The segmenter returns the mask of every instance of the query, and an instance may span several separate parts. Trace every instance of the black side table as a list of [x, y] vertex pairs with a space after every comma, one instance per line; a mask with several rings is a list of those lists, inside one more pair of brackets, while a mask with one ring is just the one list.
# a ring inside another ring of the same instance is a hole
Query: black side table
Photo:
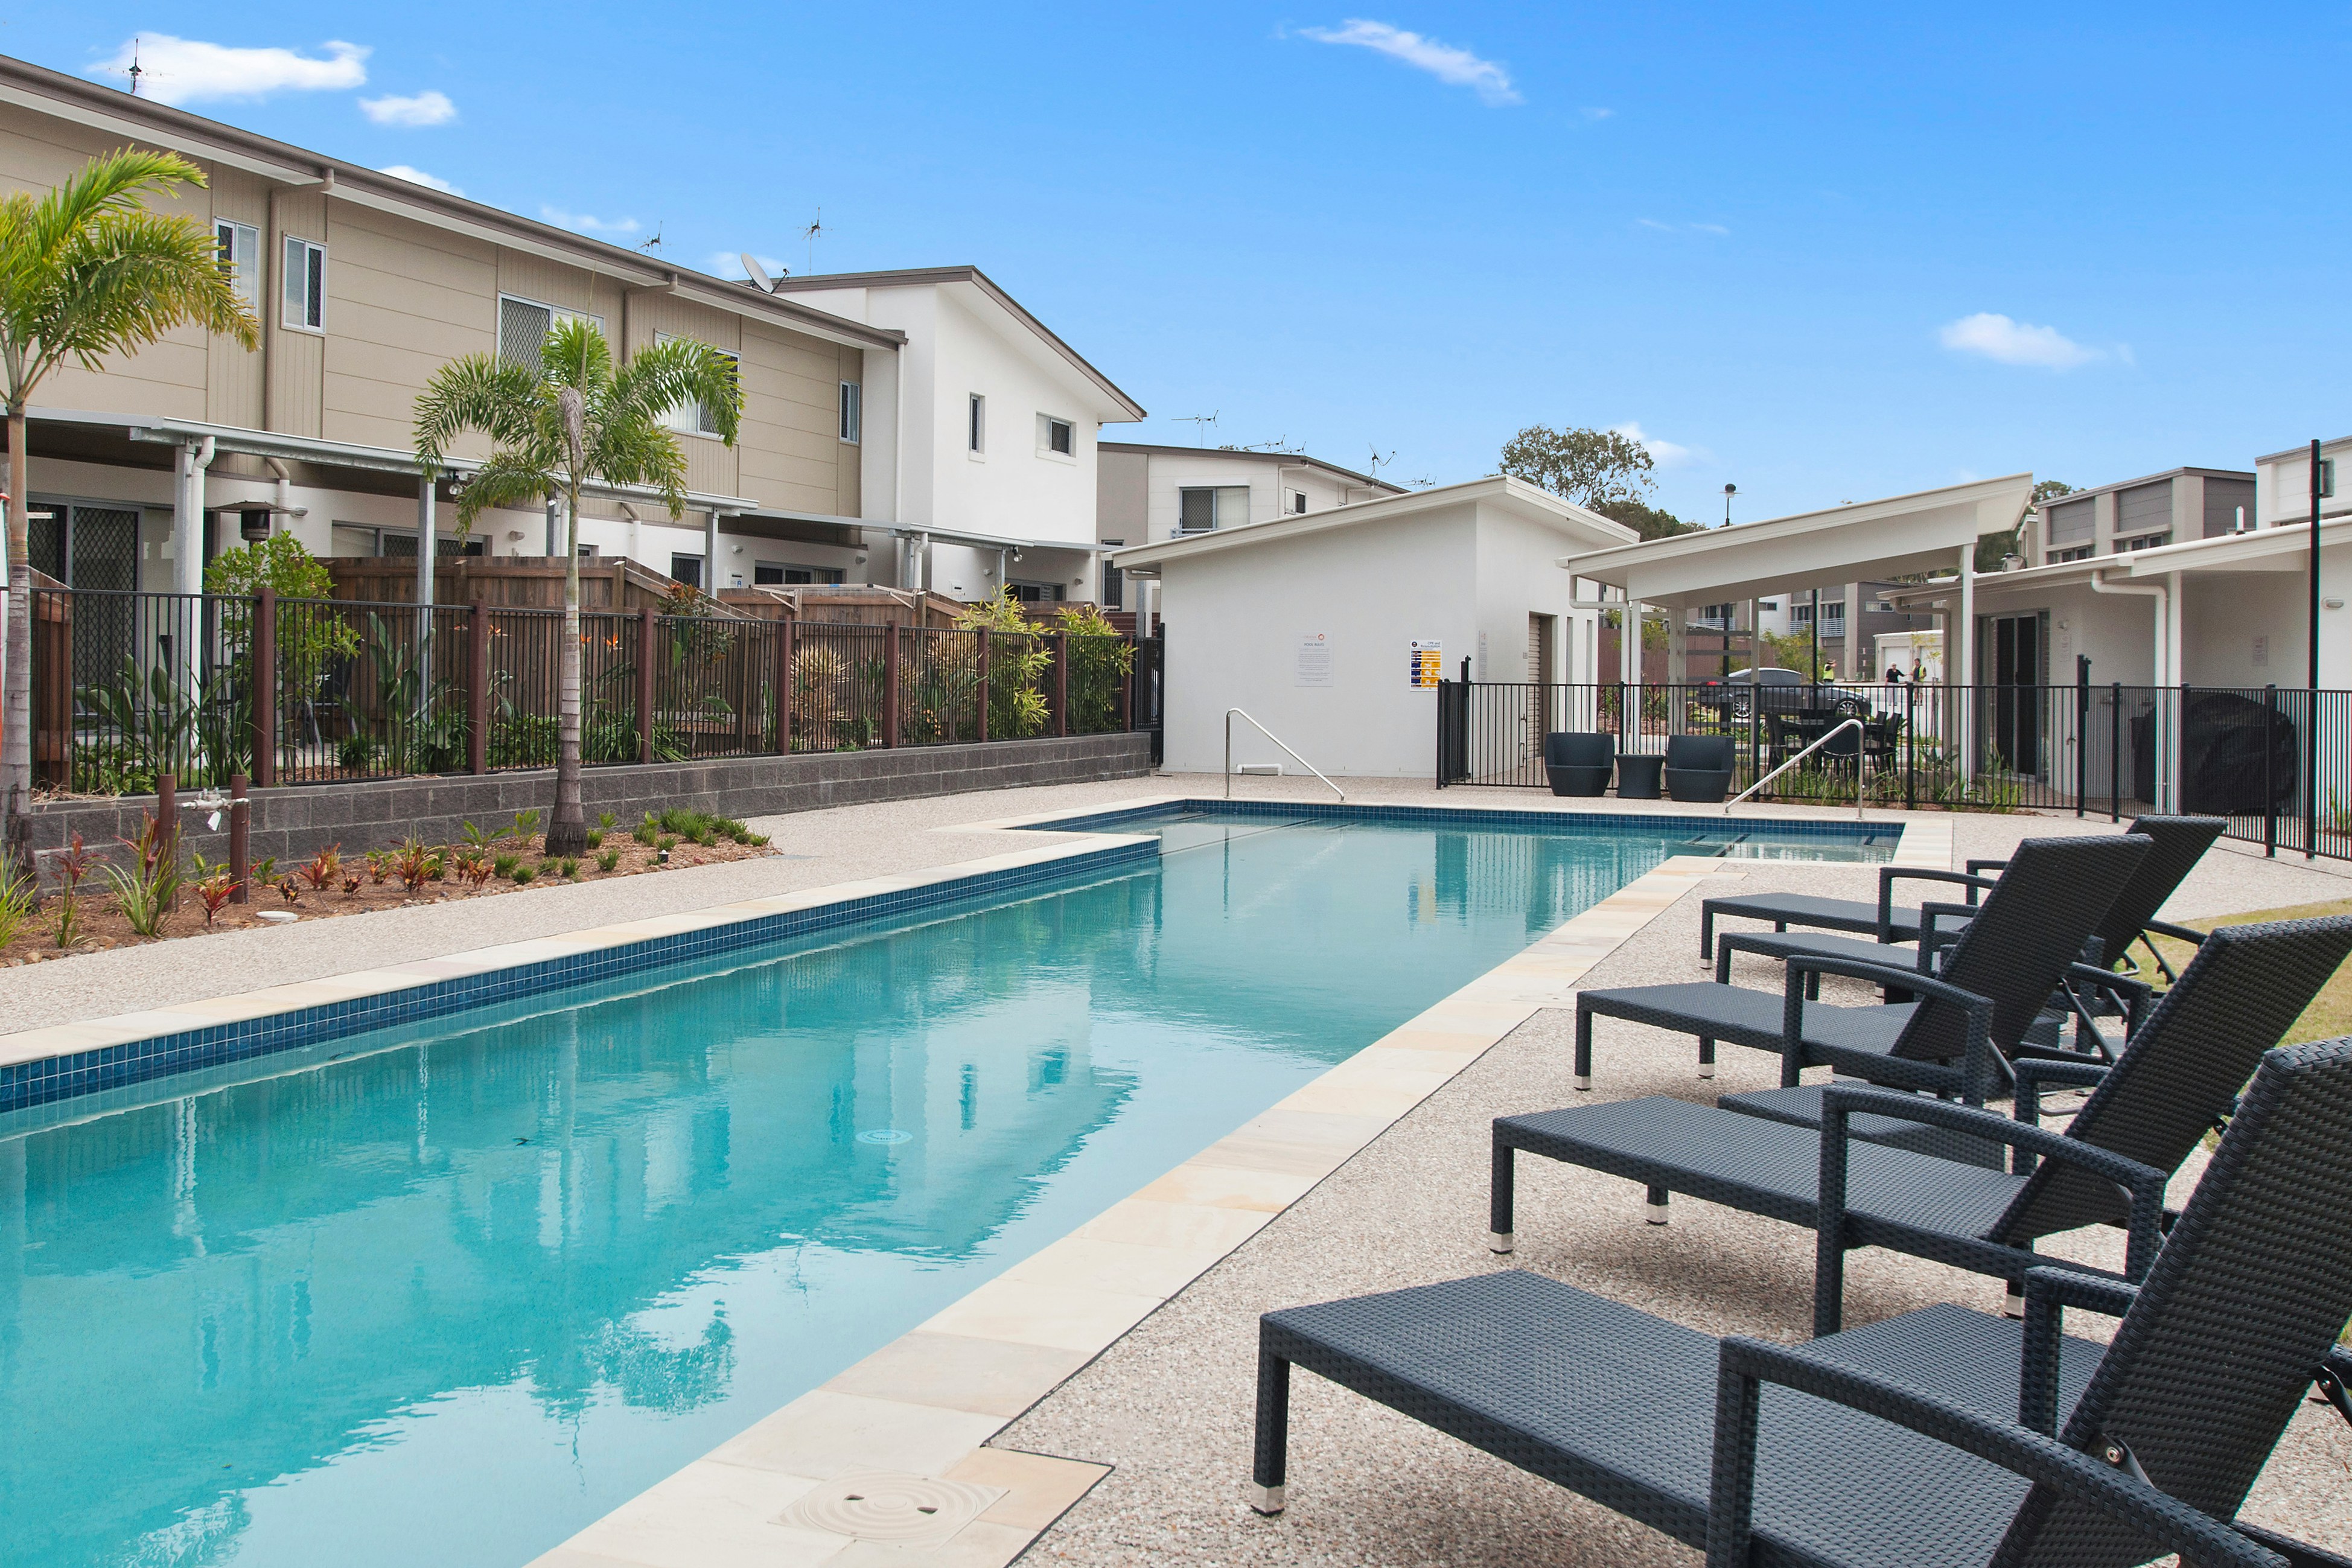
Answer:
[[1617, 794], [1620, 798], [1641, 799], [1659, 799], [1662, 795], [1662, 773], [1664, 758], [1662, 753], [1621, 752], [1617, 756]]

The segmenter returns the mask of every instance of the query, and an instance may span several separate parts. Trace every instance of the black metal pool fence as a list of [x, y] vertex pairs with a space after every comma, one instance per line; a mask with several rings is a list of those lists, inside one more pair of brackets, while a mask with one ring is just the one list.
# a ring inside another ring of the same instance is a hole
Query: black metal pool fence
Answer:
[[[77, 794], [146, 794], [166, 772], [186, 788], [247, 777], [256, 787], [552, 766], [558, 742], [562, 613], [479, 605], [436, 605], [37, 588], [32, 594], [36, 785]], [[666, 615], [646, 611], [581, 613], [582, 754], [585, 763], [655, 763], [1139, 731], [1160, 728], [1163, 662], [1158, 639]]]
[[1675, 734], [1730, 735], [1735, 740], [1735, 793], [1768, 780], [1754, 799], [1912, 809], [2057, 810], [2117, 820], [2157, 808], [2229, 817], [2231, 837], [2309, 856], [2352, 858], [2352, 692], [2287, 688], [2152, 687], [2113, 684], [1954, 686], [1900, 682], [1764, 687], [1760, 695], [1740, 683], [1639, 686], [1442, 681], [1437, 691], [1436, 784], [1545, 787], [1544, 736], [1563, 731], [1608, 733], [1621, 752], [1662, 752]]

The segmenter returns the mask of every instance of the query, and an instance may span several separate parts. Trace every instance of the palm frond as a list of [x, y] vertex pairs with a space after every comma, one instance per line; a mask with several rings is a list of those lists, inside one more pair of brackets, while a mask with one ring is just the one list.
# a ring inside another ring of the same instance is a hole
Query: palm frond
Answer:
[[437, 474], [446, 463], [452, 440], [467, 430], [486, 434], [498, 447], [530, 454], [529, 460], [543, 468], [551, 465], [552, 454], [545, 415], [547, 384], [535, 370], [492, 354], [478, 353], [444, 363], [415, 402], [415, 441], [419, 464], [428, 475]]
[[455, 488], [461, 538], [482, 511], [511, 507], [520, 502], [542, 500], [561, 489], [559, 478], [546, 467], [513, 452], [499, 450]]
[[699, 403], [725, 442], [731, 445], [740, 430], [741, 394], [735, 364], [710, 346], [690, 339], [677, 338], [656, 343], [634, 354], [614, 380], [612, 398], [616, 414], [658, 421], [669, 409]]

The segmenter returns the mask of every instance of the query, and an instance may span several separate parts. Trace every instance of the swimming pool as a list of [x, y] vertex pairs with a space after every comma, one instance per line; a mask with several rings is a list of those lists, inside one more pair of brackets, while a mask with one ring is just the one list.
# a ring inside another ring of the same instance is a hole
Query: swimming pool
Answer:
[[1893, 843], [1812, 825], [1760, 837], [1716, 824], [1465, 813], [1340, 813], [1286, 809], [1108, 816], [1092, 825], [1160, 838], [1159, 856], [686, 961], [137, 1087], [137, 1106], [65, 1099], [0, 1121], [0, 1562], [19, 1564], [520, 1564], [1088, 1217], [1675, 852], [1887, 855]]

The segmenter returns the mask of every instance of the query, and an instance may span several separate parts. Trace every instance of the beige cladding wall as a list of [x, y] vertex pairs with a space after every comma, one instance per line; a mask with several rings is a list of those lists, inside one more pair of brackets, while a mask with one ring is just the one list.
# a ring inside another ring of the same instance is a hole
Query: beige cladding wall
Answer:
[[[495, 351], [499, 293], [597, 315], [622, 353], [653, 342], [656, 332], [693, 336], [740, 356], [747, 410], [738, 447], [682, 434], [691, 489], [751, 497], [772, 508], [855, 517], [860, 510], [858, 447], [839, 441], [839, 382], [862, 379], [862, 352], [653, 291], [630, 291], [610, 278], [310, 190], [279, 186], [238, 170], [206, 167], [213, 183], [158, 209], [233, 219], [262, 228], [259, 309], [267, 353], [184, 327], [135, 356], [110, 360], [102, 374], [63, 366], [44, 384], [37, 402], [50, 406], [195, 420], [397, 448], [412, 445], [413, 400], [437, 366], [463, 353]], [[0, 104], [0, 190], [44, 191], [120, 139], [14, 105]], [[325, 333], [286, 327], [282, 321], [283, 244], [289, 234], [327, 246]], [[486, 445], [473, 437], [458, 444], [460, 455], [480, 456]], [[272, 188], [278, 223], [269, 230]]]

